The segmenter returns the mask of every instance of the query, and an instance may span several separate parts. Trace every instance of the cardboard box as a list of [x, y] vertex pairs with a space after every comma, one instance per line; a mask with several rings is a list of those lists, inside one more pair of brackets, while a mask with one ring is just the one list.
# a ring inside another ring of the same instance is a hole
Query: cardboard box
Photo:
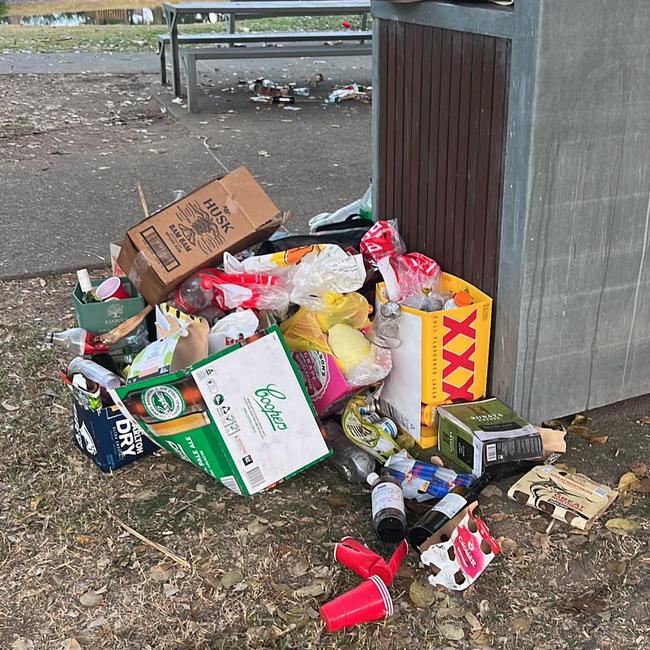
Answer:
[[595, 482], [581, 474], [571, 474], [551, 464], [535, 467], [517, 481], [507, 493], [510, 498], [523, 504], [531, 506], [548, 514], [555, 518], [581, 530], [589, 530], [595, 521], [612, 503], [618, 497], [618, 492]]
[[106, 407], [95, 410], [89, 408], [81, 392], [74, 388], [73, 419], [74, 440], [79, 449], [94, 462], [101, 471], [110, 472], [117, 469], [153, 452], [158, 447], [143, 434], [141, 430], [115, 406]]
[[[382, 411], [396, 422], [402, 431], [412, 436], [416, 441], [420, 440], [421, 404], [439, 405], [456, 401], [471, 401], [484, 397], [486, 392], [492, 306], [491, 298], [465, 281], [450, 274], [442, 273], [440, 290], [445, 293], [468, 291], [473, 301], [471, 306], [426, 313], [403, 305], [400, 321], [401, 347], [392, 350], [393, 368], [385, 382], [380, 401]], [[378, 284], [376, 293], [378, 304], [387, 302], [383, 284]]]
[[[73, 303], [77, 316], [79, 326], [96, 334], [103, 334], [108, 332], [124, 321], [140, 312], [145, 306], [145, 302], [132, 285], [128, 278], [124, 277], [120, 281], [132, 297], [120, 300], [110, 300], [105, 302], [87, 303], [82, 302], [82, 293], [78, 283], [73, 292]], [[104, 279], [92, 280], [92, 286], [97, 287]]]
[[129, 277], [150, 305], [164, 301], [173, 288], [194, 272], [204, 267], [219, 264], [225, 251], [235, 253], [268, 238], [282, 223], [282, 215], [245, 167], [241, 167], [226, 175], [203, 185], [179, 200], [151, 215], [127, 231], [118, 260], [119, 266], [126, 271]]
[[135, 421], [157, 444], [197, 466], [230, 489], [240, 494], [251, 495], [269, 488], [315, 464], [329, 455], [320, 427], [302, 381], [278, 328], [273, 326], [264, 335], [252, 337], [242, 344], [234, 345], [180, 372], [148, 379], [111, 391], [124, 414]]
[[359, 391], [360, 387], [350, 385], [346, 380], [333, 355], [327, 354], [320, 351], [311, 350], [302, 352], [294, 352], [293, 357], [303, 377], [309, 395], [319, 416], [324, 417], [340, 411], [354, 394]]
[[498, 399], [491, 398], [486, 400], [438, 407], [438, 447], [442, 454], [465, 471], [471, 472], [476, 476], [480, 476], [488, 469], [496, 465], [526, 460], [541, 460], [544, 456], [542, 437], [537, 429], [516, 414]]

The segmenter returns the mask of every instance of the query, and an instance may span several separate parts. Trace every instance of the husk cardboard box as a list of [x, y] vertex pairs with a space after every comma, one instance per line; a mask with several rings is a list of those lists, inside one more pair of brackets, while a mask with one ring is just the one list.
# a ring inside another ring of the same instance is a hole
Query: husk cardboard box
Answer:
[[542, 460], [544, 456], [544, 449], [542, 437], [538, 429], [519, 416], [506, 405], [496, 398], [491, 398], [486, 400], [438, 407], [438, 448], [441, 453], [464, 471], [470, 472], [479, 477], [495, 465], [528, 460]]
[[196, 189], [184, 197], [151, 215], [127, 231], [118, 259], [119, 264], [148, 303], [153, 305], [164, 301], [172, 290], [187, 277], [201, 268], [221, 263], [224, 251], [235, 253], [268, 238], [282, 223], [282, 214], [245, 167], [239, 168]]
[[278, 328], [274, 326], [241, 344], [233, 345], [179, 372], [143, 380], [111, 391], [122, 412], [137, 423], [155, 443], [193, 464], [238, 494], [251, 495], [269, 488], [315, 464], [329, 455], [320, 427], [302, 381]]
[[[73, 293], [73, 301], [79, 326], [95, 334], [104, 334], [116, 327], [124, 321], [140, 312], [145, 306], [144, 300], [137, 292], [128, 278], [124, 277], [120, 281], [131, 297], [118, 300], [112, 300], [90, 303], [84, 303], [82, 299], [82, 292], [78, 282]], [[93, 289], [102, 283], [104, 279], [92, 280]]]
[[[432, 312], [425, 312], [406, 306], [401, 306], [400, 329], [401, 346], [392, 350], [393, 368], [385, 381], [380, 400], [382, 411], [394, 420], [401, 430], [421, 442], [421, 404], [437, 405], [459, 401], [469, 401], [484, 398], [486, 391], [492, 307], [492, 299], [474, 286], [453, 275], [442, 273], [440, 287], [442, 293], [468, 292], [473, 300], [470, 306]], [[378, 284], [376, 294], [379, 305], [387, 301], [383, 284]]]

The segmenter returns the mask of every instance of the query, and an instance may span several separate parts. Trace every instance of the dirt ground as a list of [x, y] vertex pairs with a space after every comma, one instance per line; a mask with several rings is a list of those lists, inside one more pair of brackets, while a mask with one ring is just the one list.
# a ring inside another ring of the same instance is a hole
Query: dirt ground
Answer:
[[[396, 613], [387, 621], [332, 635], [325, 633], [316, 613], [320, 604], [356, 585], [357, 579], [332, 561], [333, 544], [349, 533], [386, 555], [393, 549], [379, 544], [372, 533], [368, 489], [349, 485], [325, 463], [267, 493], [250, 498], [237, 497], [186, 463], [161, 451], [112, 475], [101, 474], [73, 445], [69, 396], [55, 374], [67, 361], [66, 355], [42, 343], [45, 330], [75, 325], [70, 300], [73, 276], [0, 282], [4, 302], [0, 368], [0, 647], [15, 650], [49, 648], [171, 649], [218, 648], [443, 648], [594, 649], [646, 648], [650, 642], [649, 608], [650, 586], [649, 511], [647, 497], [635, 493], [618, 500], [587, 535], [558, 523], [549, 532], [547, 516], [509, 501], [505, 496], [508, 484], [490, 487], [481, 502], [488, 523], [504, 549], [474, 586], [461, 594], [426, 587], [426, 574], [412, 553], [391, 589]], [[614, 485], [630, 465], [643, 474], [642, 461], [649, 458], [648, 400], [638, 400], [631, 416], [610, 429], [606, 415], [595, 413], [585, 426], [609, 438], [603, 445], [592, 445], [570, 435], [566, 465], [584, 470], [587, 457], [592, 478]], [[175, 562], [124, 530], [120, 522], [176, 553], [183, 561]], [[638, 525], [638, 530], [622, 536], [605, 528], [607, 520], [622, 517]], [[414, 582], [424, 587], [415, 605], [409, 596]]]

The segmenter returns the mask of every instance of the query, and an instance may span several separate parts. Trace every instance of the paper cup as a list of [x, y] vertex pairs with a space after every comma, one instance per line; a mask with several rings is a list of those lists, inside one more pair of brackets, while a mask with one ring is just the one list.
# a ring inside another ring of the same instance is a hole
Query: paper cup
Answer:
[[95, 294], [100, 301], [106, 301], [112, 299], [117, 299], [117, 300], [129, 298], [131, 297], [118, 277], [111, 277], [101, 283], [95, 290]]

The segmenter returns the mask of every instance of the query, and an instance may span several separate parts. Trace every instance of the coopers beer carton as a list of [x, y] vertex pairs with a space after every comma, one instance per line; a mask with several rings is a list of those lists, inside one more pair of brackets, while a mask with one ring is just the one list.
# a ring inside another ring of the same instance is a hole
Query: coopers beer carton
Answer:
[[267, 489], [315, 464], [329, 455], [319, 424], [303, 383], [279, 330], [274, 326], [240, 344], [234, 345], [178, 372], [142, 380], [110, 391], [125, 416], [136, 423], [157, 444], [195, 465], [230, 489], [240, 494], [251, 495]]

